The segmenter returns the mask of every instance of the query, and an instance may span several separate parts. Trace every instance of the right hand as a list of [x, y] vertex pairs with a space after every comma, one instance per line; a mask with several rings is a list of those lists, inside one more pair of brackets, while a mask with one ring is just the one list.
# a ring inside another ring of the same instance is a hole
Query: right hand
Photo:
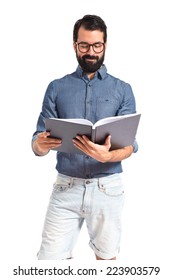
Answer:
[[61, 145], [62, 141], [61, 139], [47, 137], [51, 135], [50, 134], [49, 132], [42, 132], [37, 135], [37, 139], [33, 142], [32, 147], [34, 152], [39, 155], [42, 156], [47, 154], [50, 150], [50, 149], [59, 147]]

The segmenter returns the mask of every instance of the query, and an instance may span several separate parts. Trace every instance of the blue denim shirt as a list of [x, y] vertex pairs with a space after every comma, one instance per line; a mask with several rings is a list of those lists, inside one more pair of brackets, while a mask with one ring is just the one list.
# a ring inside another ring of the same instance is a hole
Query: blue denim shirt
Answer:
[[[130, 85], [108, 74], [104, 64], [96, 73], [92, 80], [89, 79], [87, 75], [83, 73], [82, 69], [78, 66], [77, 70], [73, 73], [65, 76], [62, 78], [52, 81], [48, 86], [44, 98], [41, 112], [38, 119], [36, 132], [33, 135], [33, 140], [35, 140], [39, 132], [45, 131], [44, 119], [52, 117], [57, 118], [84, 118], [89, 120], [93, 123], [101, 119], [106, 117], [136, 113], [135, 99]], [[57, 152], [57, 161], [56, 168], [58, 172], [68, 176], [83, 178], [96, 178], [122, 172], [122, 167], [121, 162], [114, 162], [102, 163], [97, 161], [86, 155], [76, 154], [72, 154], [61, 152]], [[136, 141], [134, 142], [134, 153], [138, 149]]]

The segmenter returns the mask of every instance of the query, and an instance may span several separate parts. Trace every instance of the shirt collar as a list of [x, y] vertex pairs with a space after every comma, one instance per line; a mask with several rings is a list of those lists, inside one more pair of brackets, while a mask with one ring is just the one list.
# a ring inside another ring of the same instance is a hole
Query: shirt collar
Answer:
[[[105, 65], [103, 64], [101, 68], [96, 71], [96, 75], [97, 75], [99, 79], [101, 79], [105, 78], [107, 73], [107, 69]], [[76, 68], [76, 72], [79, 77], [83, 77], [84, 74], [82, 69], [78, 64], [77, 70]]]

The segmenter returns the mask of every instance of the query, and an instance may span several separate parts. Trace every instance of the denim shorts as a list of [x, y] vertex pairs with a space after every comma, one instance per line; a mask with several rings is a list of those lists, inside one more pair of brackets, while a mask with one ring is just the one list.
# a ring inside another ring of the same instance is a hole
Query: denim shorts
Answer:
[[86, 222], [86, 224], [90, 240], [89, 245], [97, 256], [104, 259], [109, 259], [114, 257], [118, 254], [120, 246], [121, 230], [121, 217], [124, 200], [124, 191], [122, 181], [120, 174], [109, 175], [105, 177], [90, 179], [80, 179], [58, 174], [56, 181], [54, 184], [47, 211], [42, 236], [42, 241], [38, 257], [39, 260], [60, 260], [74, 257], [72, 253], [78, 237], [79, 233], [84, 221]]

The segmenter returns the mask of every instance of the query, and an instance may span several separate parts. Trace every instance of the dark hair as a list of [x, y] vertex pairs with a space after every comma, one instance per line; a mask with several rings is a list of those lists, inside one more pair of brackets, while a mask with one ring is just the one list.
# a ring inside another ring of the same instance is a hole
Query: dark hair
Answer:
[[76, 42], [77, 42], [79, 28], [82, 26], [84, 29], [93, 31], [94, 30], [99, 30], [104, 33], [104, 34], [103, 38], [105, 43], [107, 40], [107, 28], [105, 23], [99, 16], [93, 15], [85, 15], [85, 16], [77, 21], [74, 26], [73, 33], [73, 41]]

